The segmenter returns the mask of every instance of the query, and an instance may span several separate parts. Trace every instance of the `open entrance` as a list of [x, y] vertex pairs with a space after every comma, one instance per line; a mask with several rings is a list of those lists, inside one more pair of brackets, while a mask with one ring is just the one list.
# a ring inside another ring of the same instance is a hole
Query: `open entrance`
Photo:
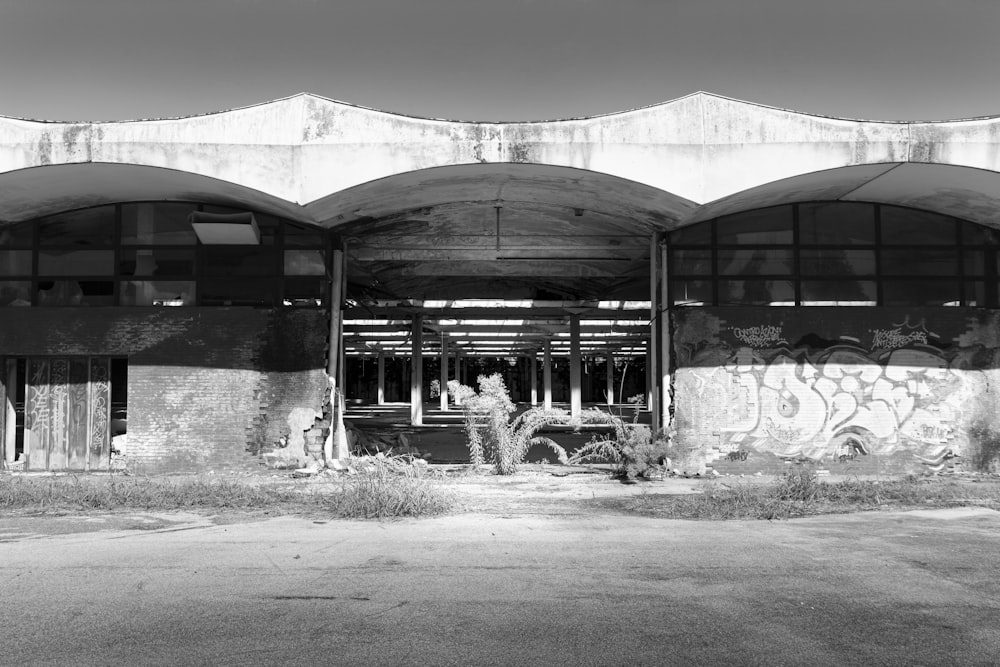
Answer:
[[91, 356], [7, 358], [2, 363], [3, 374], [0, 395], [4, 406], [0, 441], [5, 468], [12, 470], [43, 471], [50, 470], [90, 471], [109, 470], [112, 466], [113, 436], [124, 435], [127, 430], [127, 359]]

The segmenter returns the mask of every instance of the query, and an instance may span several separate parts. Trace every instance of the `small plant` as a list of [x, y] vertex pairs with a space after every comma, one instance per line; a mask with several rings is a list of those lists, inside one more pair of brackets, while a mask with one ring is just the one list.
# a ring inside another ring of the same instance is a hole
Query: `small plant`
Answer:
[[330, 495], [328, 499], [328, 507], [334, 515], [343, 518], [381, 519], [399, 517], [416, 517], [441, 514], [449, 510], [453, 504], [453, 498], [438, 487], [430, 484], [423, 474], [422, 469], [390, 457], [371, 457], [346, 484], [343, 489]]
[[665, 469], [665, 463], [669, 461], [668, 454], [669, 443], [666, 439], [654, 436], [648, 428], [638, 424], [639, 407], [638, 403], [631, 423], [626, 423], [622, 417], [598, 410], [588, 410], [588, 423], [602, 423], [611, 424], [614, 428], [614, 435], [597, 435], [587, 444], [576, 451], [569, 459], [570, 463], [592, 463], [597, 462], [614, 464], [614, 477], [625, 480], [633, 480], [637, 478], [648, 478]]
[[511, 420], [510, 415], [516, 411], [501, 374], [478, 377], [479, 392], [452, 380], [448, 382], [449, 391], [461, 399], [470, 454], [470, 462], [474, 465], [480, 465], [487, 462], [492, 463], [497, 474], [508, 475], [515, 473], [518, 465], [524, 461], [531, 446], [536, 444], [550, 446], [562, 462], [568, 461], [565, 450], [548, 438], [535, 437], [535, 433], [545, 425], [568, 422], [568, 414], [561, 410], [546, 410], [542, 408], [532, 408]]

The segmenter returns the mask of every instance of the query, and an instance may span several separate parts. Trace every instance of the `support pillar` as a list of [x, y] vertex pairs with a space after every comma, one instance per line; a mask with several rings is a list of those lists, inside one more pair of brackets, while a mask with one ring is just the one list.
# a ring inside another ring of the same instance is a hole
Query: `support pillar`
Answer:
[[550, 339], [545, 339], [543, 347], [543, 406], [546, 411], [552, 409], [552, 366], [551, 343]]
[[422, 372], [423, 368], [422, 359], [422, 326], [423, 318], [422, 314], [414, 314], [412, 324], [411, 347], [410, 400], [411, 426], [423, 426], [423, 391]]
[[328, 380], [330, 384], [331, 424], [329, 433], [324, 443], [324, 461], [328, 466], [332, 461], [349, 458], [350, 454], [343, 414], [346, 406], [342, 383], [343, 371], [343, 338], [342, 334], [343, 320], [342, 308], [345, 285], [345, 270], [344, 251], [342, 247], [334, 247], [331, 252], [331, 275], [329, 345], [327, 368]]
[[530, 360], [530, 365], [529, 369], [530, 379], [530, 402], [533, 407], [537, 406], [538, 402], [537, 379], [537, 353], [533, 351]]
[[658, 348], [661, 343], [659, 333], [659, 301], [658, 297], [659, 279], [659, 253], [658, 234], [654, 233], [651, 238], [650, 249], [650, 344], [648, 357], [647, 380], [649, 387], [649, 400], [651, 415], [651, 428], [654, 433], [661, 428], [661, 416], [659, 394], [659, 359]]
[[380, 348], [378, 352], [377, 371], [377, 404], [382, 406], [385, 402], [385, 351]]
[[15, 405], [17, 390], [17, 368], [15, 359], [7, 359], [5, 364], [0, 367], [0, 371], [4, 375], [0, 379], [3, 383], [3, 399], [0, 403], [0, 409], [3, 413], [0, 417], [0, 423], [3, 429], [0, 433], [0, 442], [3, 446], [3, 458], [7, 470], [11, 469], [16, 459], [15, 455], [16, 445], [16, 418]]
[[580, 341], [581, 331], [580, 316], [573, 313], [570, 317], [570, 406], [571, 418], [578, 418], [582, 412], [582, 385]]
[[440, 408], [443, 412], [448, 410], [448, 388], [447, 384], [449, 377], [449, 363], [448, 340], [447, 334], [441, 334], [441, 341], [440, 366]]
[[614, 352], [609, 348], [606, 355], [606, 390], [607, 404], [610, 408], [615, 402], [614, 363]]
[[671, 371], [670, 367], [671, 351], [671, 337], [669, 313], [671, 300], [669, 291], [668, 252], [666, 237], [661, 235], [660, 252], [660, 319], [660, 344], [661, 390], [660, 398], [661, 406], [661, 420], [662, 428], [669, 429], [671, 421], [670, 413], [671, 403]]

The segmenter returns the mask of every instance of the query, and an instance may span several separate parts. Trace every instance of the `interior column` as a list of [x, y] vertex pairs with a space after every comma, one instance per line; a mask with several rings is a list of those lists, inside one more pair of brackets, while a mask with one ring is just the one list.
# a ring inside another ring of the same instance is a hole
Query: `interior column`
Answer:
[[529, 370], [530, 376], [530, 400], [532, 407], [537, 406], [538, 402], [537, 379], [537, 352], [532, 352], [530, 359], [530, 366]]
[[546, 411], [552, 409], [552, 367], [551, 344], [550, 339], [546, 338], [543, 345], [543, 406]]
[[448, 410], [448, 389], [447, 384], [449, 376], [449, 363], [448, 340], [447, 334], [441, 334], [440, 372], [440, 408], [443, 412]]
[[335, 244], [331, 252], [331, 271], [329, 345], [327, 371], [330, 388], [330, 398], [332, 417], [330, 431], [324, 443], [324, 460], [328, 462], [349, 458], [350, 454], [343, 414], [345, 407], [342, 384], [337, 384], [343, 376], [342, 311], [345, 283], [345, 267], [343, 246], [339, 247]]
[[665, 236], [661, 235], [659, 268], [660, 274], [660, 342], [661, 390], [660, 398], [661, 410], [661, 418], [660, 423], [664, 429], [669, 428], [671, 420], [670, 416], [671, 400], [671, 371], [670, 366], [671, 336], [669, 314], [670, 297], [668, 279], [668, 250]]
[[580, 340], [581, 332], [580, 315], [571, 313], [570, 318], [570, 410], [572, 419], [579, 417], [582, 411], [582, 388], [581, 359]]
[[413, 316], [412, 324], [411, 347], [410, 400], [411, 426], [423, 426], [422, 383], [422, 327], [423, 315], [418, 313]]
[[614, 364], [614, 352], [609, 348], [606, 357], [606, 393], [608, 406], [611, 407], [615, 402]]
[[381, 405], [385, 403], [385, 351], [380, 348], [378, 353], [377, 372], [377, 404]]
[[659, 383], [658, 348], [660, 344], [659, 329], [659, 312], [658, 301], [659, 273], [658, 269], [659, 259], [658, 234], [654, 233], [651, 238], [650, 249], [650, 343], [648, 355], [647, 374], [647, 382], [649, 386], [649, 406], [651, 413], [651, 429], [654, 433], [660, 429], [660, 409], [658, 381]]

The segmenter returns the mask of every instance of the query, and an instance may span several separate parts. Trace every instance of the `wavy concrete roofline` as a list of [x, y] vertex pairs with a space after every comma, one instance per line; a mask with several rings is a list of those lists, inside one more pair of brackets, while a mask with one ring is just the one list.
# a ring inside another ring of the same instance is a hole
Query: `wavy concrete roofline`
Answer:
[[523, 125], [586, 121], [633, 114], [671, 105], [693, 97], [710, 97], [748, 106], [808, 117], [847, 122], [911, 125], [916, 124], [940, 124], [987, 121], [1000, 119], [1000, 114], [947, 119], [896, 120], [890, 119], [866, 119], [809, 112], [740, 99], [707, 91], [698, 91], [676, 98], [638, 107], [589, 116], [579, 116], [559, 118], [507, 121], [485, 120], [465, 120], [424, 116], [376, 108], [349, 102], [310, 92], [302, 92], [262, 102], [186, 115], [112, 120], [72, 120], [40, 119], [0, 114], [1, 119], [43, 124], [112, 124], [145, 123], [159, 121], [174, 121], [220, 115], [286, 102], [299, 98], [311, 98], [359, 110], [414, 120], [467, 125]]

